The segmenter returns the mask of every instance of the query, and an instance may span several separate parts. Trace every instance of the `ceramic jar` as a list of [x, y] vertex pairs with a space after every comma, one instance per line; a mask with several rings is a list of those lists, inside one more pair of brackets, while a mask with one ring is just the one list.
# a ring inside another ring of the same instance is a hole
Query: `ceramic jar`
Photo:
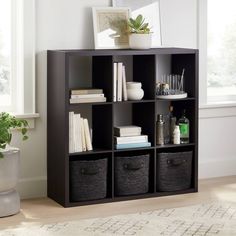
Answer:
[[143, 98], [144, 94], [144, 92], [142, 88], [142, 84], [139, 82], [127, 82], [127, 96], [128, 100], [141, 100]]

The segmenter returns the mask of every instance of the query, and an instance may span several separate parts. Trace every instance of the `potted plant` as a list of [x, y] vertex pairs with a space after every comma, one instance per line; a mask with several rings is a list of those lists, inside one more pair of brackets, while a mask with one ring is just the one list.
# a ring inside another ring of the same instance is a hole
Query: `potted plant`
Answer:
[[128, 20], [129, 32], [130, 33], [129, 38], [129, 45], [131, 49], [147, 49], [151, 48], [151, 36], [152, 36], [150, 31], [149, 24], [144, 22], [146, 21], [145, 20], [142, 15], [138, 15], [135, 19], [131, 18]]
[[20, 200], [19, 195], [16, 191], [15, 188], [18, 181], [19, 165], [20, 152], [18, 148], [12, 147], [10, 145], [12, 137], [12, 129], [18, 129], [20, 130], [24, 140], [28, 139], [27, 130], [28, 124], [26, 120], [17, 119], [6, 112], [2, 112], [0, 115], [0, 217], [12, 215], [18, 213], [20, 209]]

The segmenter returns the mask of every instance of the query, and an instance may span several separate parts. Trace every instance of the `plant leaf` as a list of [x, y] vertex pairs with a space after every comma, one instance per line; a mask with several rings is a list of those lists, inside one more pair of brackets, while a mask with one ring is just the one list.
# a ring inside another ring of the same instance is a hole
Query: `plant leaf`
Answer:
[[22, 135], [25, 135], [27, 133], [27, 129], [26, 128], [22, 128], [21, 133], [22, 131]]

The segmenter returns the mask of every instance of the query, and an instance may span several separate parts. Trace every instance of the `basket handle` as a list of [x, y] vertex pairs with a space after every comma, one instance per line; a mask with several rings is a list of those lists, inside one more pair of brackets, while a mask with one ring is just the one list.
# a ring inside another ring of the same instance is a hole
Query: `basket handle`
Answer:
[[186, 159], [180, 160], [176, 159], [178, 160], [175, 159], [171, 159], [173, 160], [167, 160], [167, 164], [171, 166], [179, 166], [187, 162], [187, 160]]
[[133, 164], [124, 164], [124, 167], [125, 169], [135, 171], [143, 168], [145, 166], [142, 164], [135, 164], [137, 165]]
[[87, 168], [86, 170], [86, 168], [82, 168], [81, 170], [81, 174], [86, 175], [97, 175], [99, 172], [99, 170], [91, 169]]

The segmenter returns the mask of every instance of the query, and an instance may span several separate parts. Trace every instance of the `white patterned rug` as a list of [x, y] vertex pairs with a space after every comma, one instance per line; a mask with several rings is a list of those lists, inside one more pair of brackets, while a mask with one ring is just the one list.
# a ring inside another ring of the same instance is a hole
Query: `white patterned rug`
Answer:
[[151, 236], [222, 236], [236, 236], [236, 204], [219, 202], [211, 202], [213, 203], [208, 203], [190, 206], [186, 207], [158, 210], [147, 212], [142, 212], [134, 214], [121, 215], [109, 217], [75, 221], [64, 222], [60, 222], [52, 224], [48, 224], [4, 230], [0, 231], [0, 236], [82, 236], [124, 235]]

